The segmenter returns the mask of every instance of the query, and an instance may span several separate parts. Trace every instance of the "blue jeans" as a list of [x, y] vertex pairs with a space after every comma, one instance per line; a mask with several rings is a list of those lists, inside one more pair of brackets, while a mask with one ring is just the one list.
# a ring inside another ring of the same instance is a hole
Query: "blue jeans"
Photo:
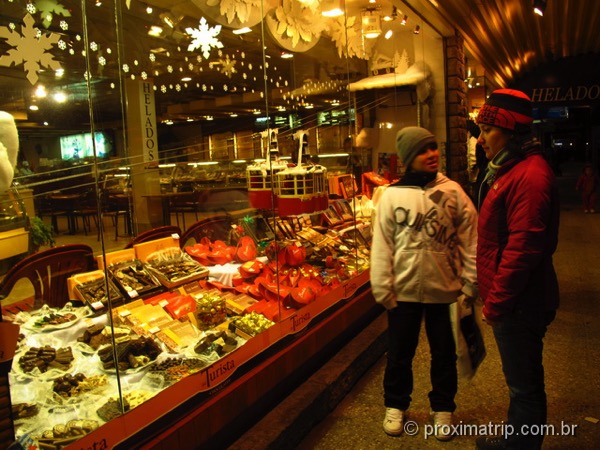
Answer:
[[555, 311], [516, 311], [494, 324], [493, 329], [496, 342], [498, 347], [504, 374], [509, 391], [510, 399], [507, 424], [513, 427], [514, 433], [506, 439], [506, 449], [522, 449], [533, 450], [542, 448], [543, 434], [533, 435], [523, 435], [522, 430], [531, 429], [531, 425], [536, 425], [535, 429], [539, 429], [538, 425], [546, 424], [547, 418], [547, 402], [545, 390], [543, 360], [542, 362], [543, 340], [548, 326], [555, 317]]
[[426, 333], [431, 351], [431, 365], [430, 374], [432, 389], [429, 393], [430, 406], [433, 411], [444, 411], [453, 412], [456, 408], [454, 400], [457, 390], [457, 383], [456, 352], [452, 329], [448, 304], [427, 304], [408, 302], [399, 302], [397, 307], [392, 310], [388, 311], [388, 340], [387, 363], [384, 374], [384, 406], [405, 410], [409, 408], [413, 386], [412, 362], [417, 348], [422, 321], [424, 317]]

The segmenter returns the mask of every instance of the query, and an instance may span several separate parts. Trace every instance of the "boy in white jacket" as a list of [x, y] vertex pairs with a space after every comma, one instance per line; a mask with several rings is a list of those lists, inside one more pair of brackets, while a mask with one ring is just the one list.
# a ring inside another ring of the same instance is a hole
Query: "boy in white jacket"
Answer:
[[475, 262], [477, 238], [477, 212], [471, 201], [460, 185], [438, 172], [439, 156], [436, 139], [428, 130], [418, 127], [405, 127], [397, 133], [396, 142], [399, 157], [407, 171], [400, 181], [389, 186], [383, 193], [378, 203], [372, 244], [370, 276], [373, 295], [388, 311], [388, 341], [387, 364], [384, 376], [384, 399], [386, 414], [383, 425], [388, 435], [401, 435], [404, 425], [404, 415], [410, 404], [413, 387], [412, 361], [417, 347], [421, 324], [423, 317], [431, 352], [431, 378], [432, 388], [429, 397], [436, 439], [451, 440], [452, 414], [456, 407], [454, 400], [457, 388], [456, 352], [449, 307], [461, 293], [470, 298], [477, 298]]

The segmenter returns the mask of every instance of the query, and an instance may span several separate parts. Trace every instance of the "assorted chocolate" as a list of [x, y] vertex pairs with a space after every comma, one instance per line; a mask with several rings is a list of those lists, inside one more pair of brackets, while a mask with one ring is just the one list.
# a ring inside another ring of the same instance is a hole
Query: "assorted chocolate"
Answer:
[[243, 316], [234, 317], [229, 324], [229, 329], [238, 335], [244, 338], [249, 338], [257, 335], [272, 326], [274, 322], [266, 318], [261, 314], [260, 314], [253, 311]]
[[111, 329], [102, 324], [95, 324], [87, 327], [82, 335], [78, 337], [77, 341], [89, 345], [92, 349], [96, 350], [102, 346], [110, 344], [113, 342], [113, 335], [116, 342], [132, 333], [130, 329], [118, 328]]
[[79, 439], [83, 436], [96, 429], [99, 425], [98, 421], [94, 420], [72, 420], [65, 424], [57, 424], [51, 429], [45, 430], [40, 436], [36, 436], [39, 450], [61, 449]]
[[167, 254], [147, 260], [144, 264], [161, 280], [169, 287], [208, 275], [208, 269], [182, 252], [175, 253], [170, 252]]
[[217, 329], [207, 331], [202, 338], [197, 343], [194, 347], [194, 351], [199, 354], [203, 354], [208, 355], [215, 352], [221, 357], [237, 348], [238, 342], [235, 334], [229, 330]]
[[91, 391], [106, 385], [108, 381], [106, 375], [98, 375], [87, 378], [85, 374], [77, 373], [75, 374], [67, 374], [58, 378], [53, 381], [53, 391], [61, 397], [66, 398], [76, 397], [82, 393]]
[[33, 325], [35, 327], [43, 328], [43, 327], [51, 325], [52, 326], [61, 325], [66, 323], [73, 322], [78, 319], [77, 315], [73, 313], [55, 313], [53, 312], [43, 316], [35, 321]]
[[109, 272], [115, 284], [123, 293], [128, 298], [133, 298], [150, 294], [148, 293], [162, 292], [164, 289], [160, 282], [145, 268], [142, 262], [138, 260], [134, 260], [109, 266]]
[[[155, 360], [162, 351], [159, 345], [151, 338], [141, 337], [135, 338], [128, 338], [120, 342], [116, 343], [116, 350], [112, 345], [108, 345], [99, 349], [98, 354], [105, 370], [109, 370], [117, 368], [123, 371], [130, 369], [134, 369], [142, 367]], [[116, 356], [116, 364], [115, 361], [115, 354]]]
[[39, 413], [39, 408], [37, 404], [33, 403], [17, 403], [12, 405], [12, 416], [14, 420], [20, 419], [24, 419], [29, 418], [35, 416]]
[[196, 358], [178, 358], [170, 357], [159, 363], [153, 363], [149, 368], [150, 372], [162, 375], [166, 385], [170, 385], [190, 375], [199, 371], [207, 365], [203, 360]]
[[64, 371], [69, 369], [74, 359], [71, 347], [56, 349], [51, 346], [47, 345], [42, 347], [30, 347], [19, 359], [19, 365], [23, 372], [28, 373], [37, 368], [43, 373], [51, 369], [56, 369]]
[[[90, 305], [101, 303], [105, 306], [109, 300], [114, 304], [121, 304], [124, 300], [124, 298], [115, 286], [110, 280], [106, 284], [104, 277], [84, 283], [78, 284], [74, 287], [81, 299]], [[107, 284], [108, 286], [108, 295], [107, 295]]]

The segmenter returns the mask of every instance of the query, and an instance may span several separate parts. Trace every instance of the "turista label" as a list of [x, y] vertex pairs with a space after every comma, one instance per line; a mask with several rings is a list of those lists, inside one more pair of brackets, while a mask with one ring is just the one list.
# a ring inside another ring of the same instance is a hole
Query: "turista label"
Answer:
[[307, 312], [302, 314], [298, 314], [292, 317], [291, 318], [291, 328], [292, 332], [296, 332], [306, 327], [310, 322], [312, 317], [310, 313]]
[[209, 368], [207, 373], [208, 375], [209, 386], [213, 386], [221, 382], [225, 379], [229, 377], [234, 371], [236, 367], [234, 360], [230, 359], [219, 364], [215, 363]]

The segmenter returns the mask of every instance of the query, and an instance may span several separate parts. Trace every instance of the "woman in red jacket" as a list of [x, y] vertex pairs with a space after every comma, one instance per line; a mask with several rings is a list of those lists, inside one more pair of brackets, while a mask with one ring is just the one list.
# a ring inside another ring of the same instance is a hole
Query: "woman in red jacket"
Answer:
[[526, 432], [546, 423], [547, 407], [542, 359], [543, 341], [547, 327], [554, 318], [559, 301], [558, 284], [552, 258], [557, 246], [559, 218], [558, 192], [553, 172], [544, 158], [538, 141], [531, 136], [532, 108], [530, 98], [521, 91], [502, 89], [493, 92], [479, 112], [477, 120], [481, 133], [478, 140], [490, 161], [484, 182], [487, 192], [486, 198], [477, 202], [481, 205], [478, 228], [477, 265], [479, 291], [484, 304], [483, 310], [484, 320], [492, 326], [510, 396], [507, 425], [507, 430], [514, 430], [511, 436], [479, 438], [476, 443], [479, 449], [540, 449], [544, 437]]

